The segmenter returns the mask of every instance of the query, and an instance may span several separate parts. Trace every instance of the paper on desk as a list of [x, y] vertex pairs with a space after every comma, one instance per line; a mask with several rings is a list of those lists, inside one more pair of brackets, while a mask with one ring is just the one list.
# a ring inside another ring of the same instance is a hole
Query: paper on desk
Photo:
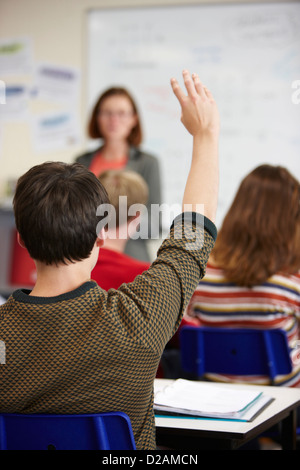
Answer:
[[[236, 388], [214, 386], [214, 384], [197, 381], [191, 381], [183, 379], [177, 379], [174, 383], [155, 393], [154, 402], [154, 409], [167, 412], [186, 414], [197, 416], [224, 418], [230, 419], [233, 418], [240, 418], [245, 415], [252, 406], [255, 414], [271, 400], [261, 394], [262, 392], [255, 390], [243, 390]], [[254, 415], [247, 413], [247, 421]]]

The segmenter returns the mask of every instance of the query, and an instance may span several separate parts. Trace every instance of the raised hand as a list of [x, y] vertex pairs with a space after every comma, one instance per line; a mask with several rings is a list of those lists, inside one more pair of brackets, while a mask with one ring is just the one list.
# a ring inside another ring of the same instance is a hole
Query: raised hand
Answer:
[[183, 91], [175, 78], [171, 78], [171, 85], [174, 93], [180, 103], [182, 112], [181, 119], [182, 122], [191, 135], [195, 136], [207, 133], [219, 134], [219, 114], [217, 106], [211, 93], [201, 82], [197, 74], [190, 75], [189, 71], [185, 70], [183, 72], [183, 77], [187, 95]]
[[172, 89], [180, 104], [182, 113], [181, 120], [188, 131], [193, 137], [193, 145], [191, 165], [187, 180], [183, 198], [183, 212], [187, 206], [194, 212], [201, 212], [213, 221], [215, 220], [218, 196], [218, 156], [219, 120], [219, 115], [217, 107], [212, 95], [206, 87], [201, 83], [197, 74], [190, 75], [189, 71], [183, 70], [183, 77], [187, 95], [183, 92], [176, 79], [171, 80]]

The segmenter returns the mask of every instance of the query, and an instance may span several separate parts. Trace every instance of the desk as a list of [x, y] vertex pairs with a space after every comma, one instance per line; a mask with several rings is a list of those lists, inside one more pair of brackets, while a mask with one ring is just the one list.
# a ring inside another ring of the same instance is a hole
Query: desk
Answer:
[[[215, 387], [235, 387], [244, 388], [255, 387], [275, 399], [251, 422], [241, 422], [224, 420], [198, 419], [170, 417], [155, 417], [156, 427], [157, 445], [170, 447], [177, 450], [224, 449], [235, 449], [258, 436], [277, 423], [281, 423], [281, 429], [282, 447], [286, 450], [291, 450], [296, 448], [296, 411], [298, 406], [300, 406], [300, 389], [283, 387], [231, 384], [223, 384], [215, 383]], [[158, 390], [173, 382], [173, 380], [161, 379], [156, 379], [154, 383], [154, 389]]]

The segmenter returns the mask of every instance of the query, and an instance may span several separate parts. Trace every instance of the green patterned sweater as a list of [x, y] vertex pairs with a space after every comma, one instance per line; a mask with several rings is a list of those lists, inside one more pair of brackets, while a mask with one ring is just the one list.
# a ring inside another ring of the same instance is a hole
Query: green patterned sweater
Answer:
[[55, 297], [33, 297], [25, 290], [16, 290], [0, 308], [0, 340], [5, 343], [6, 364], [0, 364], [0, 413], [41, 413], [64, 414], [97, 413], [109, 411], [124, 411], [131, 418], [137, 449], [156, 449], [153, 404], [153, 383], [163, 349], [178, 327], [187, 304], [205, 270], [206, 264], [216, 236], [216, 228], [209, 219], [204, 218], [204, 223], [195, 223], [196, 214], [189, 214], [182, 223], [182, 215], [176, 218], [169, 235], [163, 242], [151, 267], [131, 283], [122, 285], [118, 290], [110, 289], [107, 293], [91, 280], [75, 290]]

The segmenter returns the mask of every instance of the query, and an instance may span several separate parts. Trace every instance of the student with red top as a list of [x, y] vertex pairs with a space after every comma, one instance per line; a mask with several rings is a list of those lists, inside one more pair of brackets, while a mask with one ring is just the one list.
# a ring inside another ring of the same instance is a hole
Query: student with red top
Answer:
[[104, 245], [100, 251], [98, 259], [91, 276], [103, 289], [107, 290], [111, 288], [118, 289], [123, 282], [127, 283], [133, 281], [138, 274], [140, 274], [149, 268], [150, 263], [138, 260], [124, 253], [128, 241], [130, 237], [135, 236], [140, 221], [141, 215], [139, 211], [128, 218], [128, 210], [138, 204], [141, 209], [144, 207], [148, 199], [148, 188], [143, 178], [138, 174], [134, 172], [118, 170], [111, 170], [103, 173], [99, 178], [100, 181], [106, 189], [113, 212], [107, 227]]

